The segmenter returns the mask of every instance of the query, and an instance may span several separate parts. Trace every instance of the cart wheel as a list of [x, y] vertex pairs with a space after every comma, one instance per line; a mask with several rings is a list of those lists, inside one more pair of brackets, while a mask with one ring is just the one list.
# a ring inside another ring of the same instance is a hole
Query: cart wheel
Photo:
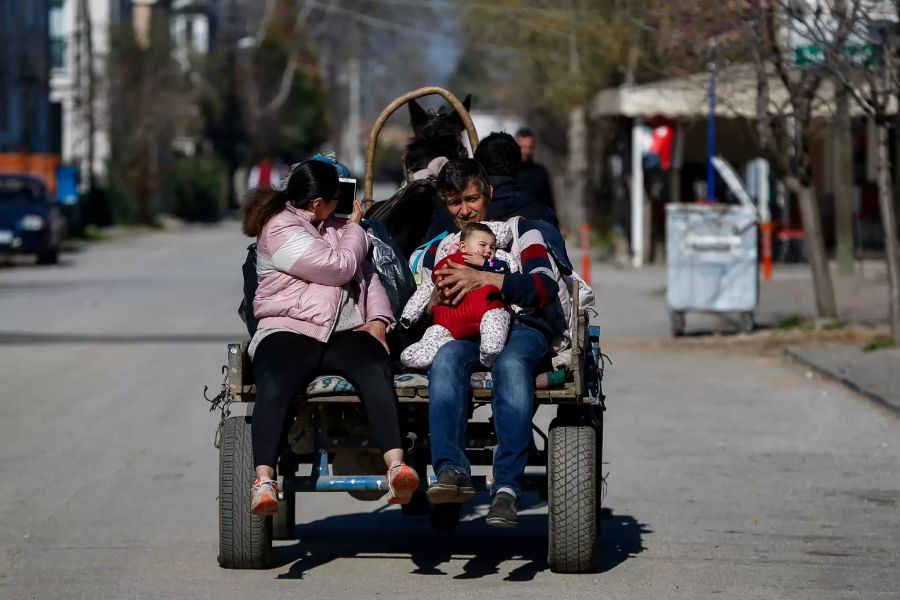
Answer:
[[252, 454], [250, 419], [243, 417], [234, 417], [226, 420], [222, 430], [219, 465], [219, 552], [218, 561], [221, 567], [237, 569], [262, 569], [272, 567], [272, 518], [251, 515], [248, 494], [255, 478]]
[[552, 429], [549, 434], [548, 485], [549, 498], [548, 502], [549, 540], [548, 562], [552, 571], [562, 573], [583, 573], [595, 571], [597, 552], [598, 499], [599, 491], [596, 463], [597, 455], [596, 432], [592, 426], [560, 426]]
[[431, 510], [431, 506], [424, 491], [418, 490], [413, 493], [411, 500], [406, 504], [401, 505], [402, 513], [406, 516], [422, 516], [430, 514]]
[[296, 494], [293, 492], [282, 492], [283, 497], [278, 504], [278, 512], [273, 516], [272, 537], [277, 540], [287, 540], [294, 539], [295, 520], [296, 508]]
[[452, 533], [457, 527], [459, 523], [461, 504], [455, 503], [448, 503], [444, 504], [432, 505], [430, 513], [430, 519], [432, 527], [436, 532], [446, 534]]
[[740, 315], [740, 327], [742, 332], [747, 333], [752, 333], [755, 328], [755, 321], [753, 312], [742, 312]]
[[673, 337], [681, 337], [685, 331], [685, 313], [682, 311], [672, 311], [670, 314], [671, 329]]
[[595, 491], [596, 529], [596, 543], [598, 547], [601, 542], [602, 521], [603, 515], [602, 501], [605, 494], [605, 483], [603, 473], [603, 414], [601, 410], [599, 414], [599, 420], [594, 429], [596, 438], [595, 455], [595, 478], [596, 486]]

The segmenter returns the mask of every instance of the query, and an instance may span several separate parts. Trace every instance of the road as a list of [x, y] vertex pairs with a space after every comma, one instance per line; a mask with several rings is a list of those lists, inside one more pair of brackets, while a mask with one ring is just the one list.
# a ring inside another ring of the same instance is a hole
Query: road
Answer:
[[466, 521], [450, 540], [434, 537], [426, 520], [403, 517], [396, 508], [356, 501], [345, 495], [300, 495], [296, 541], [278, 543], [273, 570], [230, 572], [217, 567], [217, 453], [212, 444], [216, 419], [202, 399], [203, 385], [218, 386], [226, 342], [242, 336], [236, 312], [245, 242], [234, 222], [93, 244], [65, 255], [58, 267], [0, 266], [0, 599], [309, 598], [792, 598], [900, 598], [900, 419], [831, 382], [816, 378], [775, 354], [669, 343], [660, 284], [603, 266], [594, 270], [609, 355], [605, 459], [609, 479], [599, 572], [581, 576], [554, 575], [546, 568], [545, 506], [528, 496], [518, 530], [492, 530], [484, 525], [485, 497], [467, 506]]

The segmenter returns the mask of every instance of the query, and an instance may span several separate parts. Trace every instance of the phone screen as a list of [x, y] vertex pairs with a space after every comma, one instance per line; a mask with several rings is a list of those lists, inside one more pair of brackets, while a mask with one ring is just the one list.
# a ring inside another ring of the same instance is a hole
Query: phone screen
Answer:
[[339, 218], [347, 218], [353, 212], [353, 206], [356, 196], [356, 179], [344, 178], [339, 178], [340, 192], [340, 197], [333, 216]]

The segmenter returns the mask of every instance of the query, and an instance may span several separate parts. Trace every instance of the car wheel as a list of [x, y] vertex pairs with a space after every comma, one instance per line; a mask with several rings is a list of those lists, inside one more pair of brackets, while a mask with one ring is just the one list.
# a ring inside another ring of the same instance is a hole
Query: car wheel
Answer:
[[46, 265], [58, 263], [58, 248], [52, 248], [39, 253], [37, 259], [38, 264]]

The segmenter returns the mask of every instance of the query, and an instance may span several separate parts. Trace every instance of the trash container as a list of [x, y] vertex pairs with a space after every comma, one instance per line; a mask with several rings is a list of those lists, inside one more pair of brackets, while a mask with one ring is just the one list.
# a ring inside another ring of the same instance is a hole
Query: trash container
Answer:
[[685, 314], [690, 311], [705, 312], [739, 312], [742, 331], [751, 332], [754, 326], [754, 313], [758, 300], [757, 212], [752, 204], [671, 204], [666, 204], [667, 296], [673, 335], [680, 336], [685, 332]]

